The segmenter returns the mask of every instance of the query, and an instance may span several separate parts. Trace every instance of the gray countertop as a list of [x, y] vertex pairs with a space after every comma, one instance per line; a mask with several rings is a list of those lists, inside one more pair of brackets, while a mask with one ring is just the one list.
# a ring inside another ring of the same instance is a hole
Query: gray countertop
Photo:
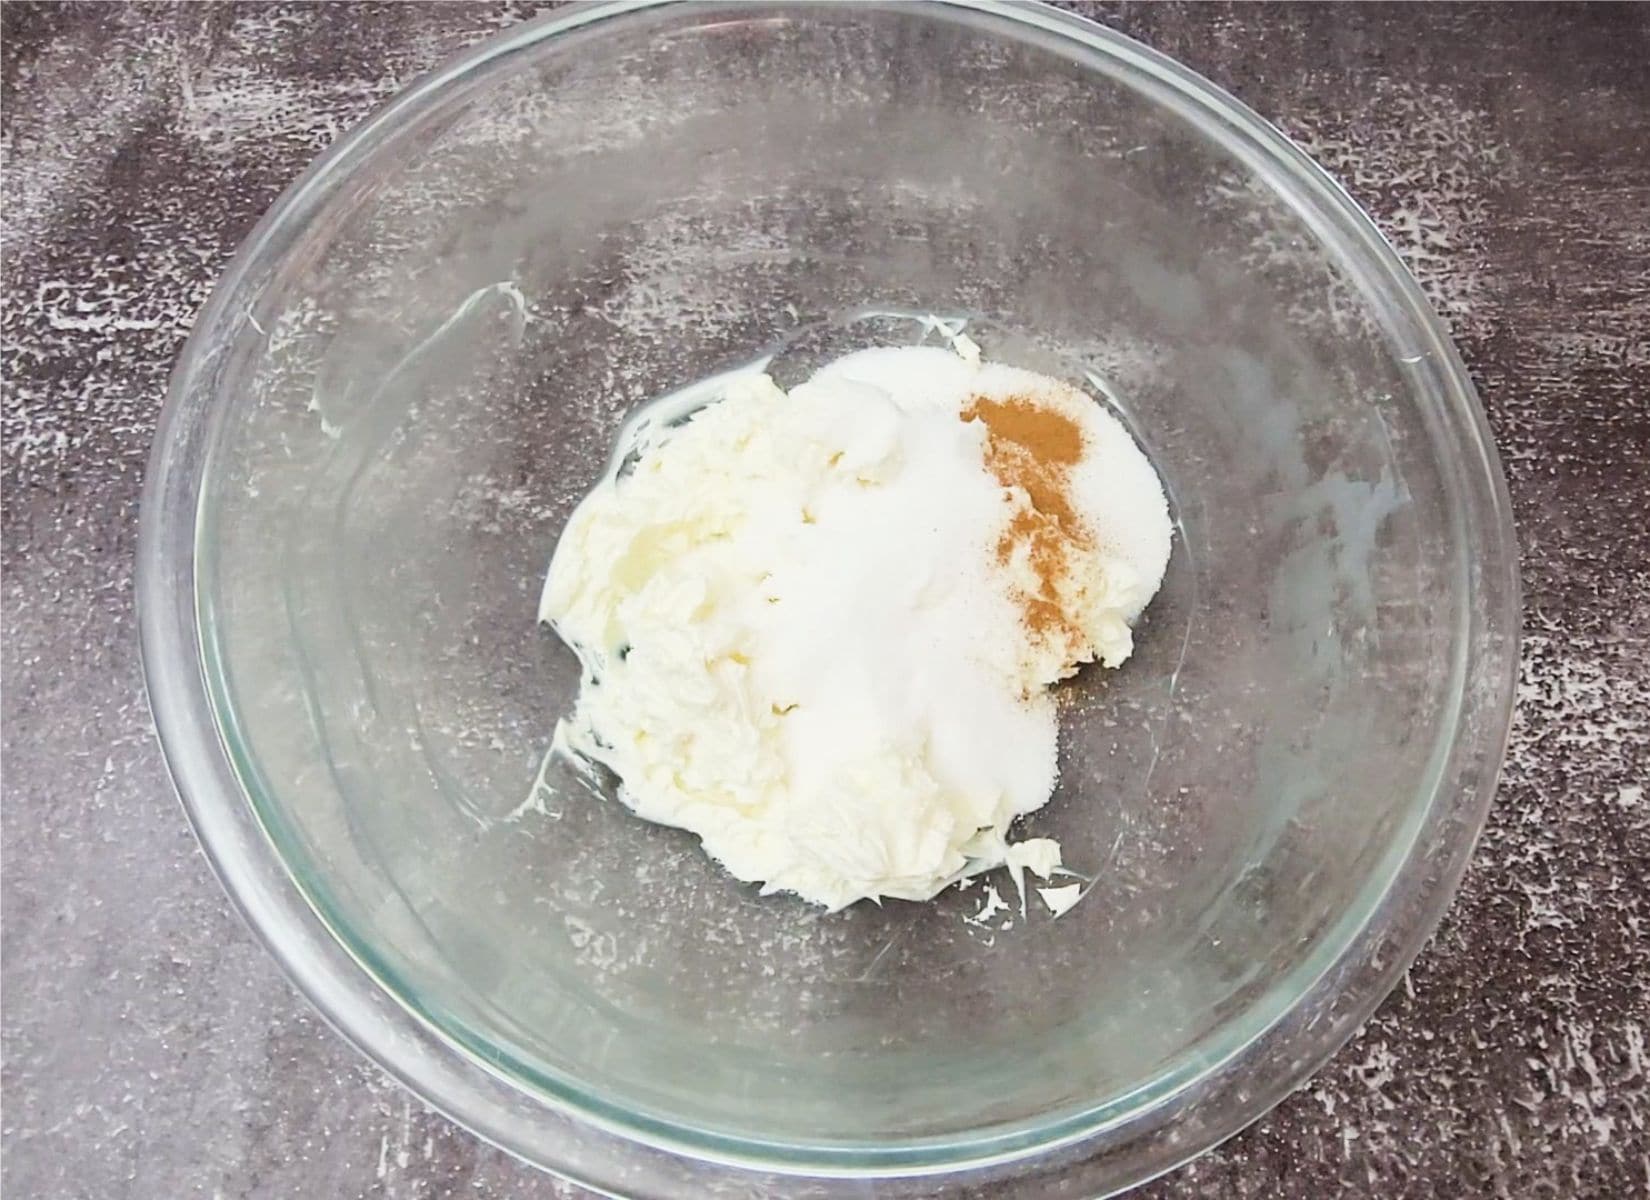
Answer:
[[[132, 605], [132, 559], [140, 478], [171, 361], [237, 241], [309, 158], [381, 100], [449, 54], [535, 10], [533, 4], [119, 6], [4, 4], [3, 1187], [9, 1198], [578, 1196], [433, 1116], [324, 1027], [231, 913], [172, 796], [142, 695]], [[1296, 137], [1373, 213], [1450, 323], [1484, 398], [1508, 471], [1520, 531], [1527, 602], [1520, 704], [1502, 789], [1461, 894], [1428, 950], [1372, 1021], [1317, 1077], [1244, 1135], [1144, 1192], [1146, 1196], [1626, 1197], [1650, 1190], [1650, 463], [1650, 6], [1201, 7], [1167, 4], [1086, 9], [1221, 83]]]

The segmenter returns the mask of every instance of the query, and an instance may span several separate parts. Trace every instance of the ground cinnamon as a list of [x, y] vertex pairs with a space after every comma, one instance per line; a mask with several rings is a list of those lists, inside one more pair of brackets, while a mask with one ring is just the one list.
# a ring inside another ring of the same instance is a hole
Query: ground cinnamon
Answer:
[[1071, 554], [1088, 546], [1088, 535], [1074, 509], [1069, 492], [1069, 471], [1083, 456], [1083, 435], [1076, 421], [1029, 398], [1016, 396], [1003, 399], [974, 397], [961, 413], [963, 421], [980, 420], [988, 427], [987, 466], [1003, 486], [1023, 489], [1030, 505], [1014, 516], [995, 547], [999, 561], [1006, 565], [1023, 544], [1038, 584], [1037, 594], [1021, 596], [1027, 627], [1036, 634], [1070, 626], [1059, 603], [1058, 583], [1068, 572]]

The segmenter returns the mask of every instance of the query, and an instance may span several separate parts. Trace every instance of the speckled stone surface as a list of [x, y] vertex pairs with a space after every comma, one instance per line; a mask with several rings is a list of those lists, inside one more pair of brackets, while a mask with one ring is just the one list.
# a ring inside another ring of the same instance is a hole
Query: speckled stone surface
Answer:
[[[581, 1196], [484, 1146], [421, 1107], [322, 1025], [234, 916], [196, 847], [167, 781], [141, 692], [130, 575], [140, 479], [167, 372], [194, 315], [239, 238], [307, 160], [383, 98], [452, 52], [534, 11], [530, 4], [126, 6], [4, 4], [4, 432], [3, 1189], [9, 1198]], [[1143, 1196], [1623, 1197], [1650, 1193], [1650, 801], [1650, 13], [1650, 6], [1205, 7], [1170, 4], [1087, 9], [1213, 78], [1299, 138], [1375, 216], [1450, 322], [1485, 399], [1509, 475], [1523, 545], [1526, 610], [1520, 705], [1501, 793], [1465, 886], [1436, 938], [1378, 1016], [1313, 1081], [1247, 1132]]]

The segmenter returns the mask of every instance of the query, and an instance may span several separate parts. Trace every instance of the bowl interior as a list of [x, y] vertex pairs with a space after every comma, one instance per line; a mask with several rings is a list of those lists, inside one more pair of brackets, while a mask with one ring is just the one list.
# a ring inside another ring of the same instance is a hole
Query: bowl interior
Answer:
[[[1468, 560], [1438, 408], [1342, 235], [1280, 175], [1145, 71], [1006, 17], [941, 8], [740, 8], [657, 12], [532, 43], [449, 85], [413, 119], [329, 167], [343, 174], [248, 293], [224, 366], [197, 531], [197, 594], [209, 685], [228, 750], [270, 839], [335, 933], [408, 1008], [518, 1086], [645, 1137], [769, 1161], [926, 1163], [1044, 1142], [1151, 1106], [1234, 1053], [1290, 1007], [1369, 918], [1431, 804], [1460, 693]], [[1093, 888], [1065, 917], [1014, 908], [977, 923], [982, 888], [827, 915], [730, 881], [684, 833], [637, 822], [610, 796], [556, 767], [534, 788], [551, 729], [577, 689], [576, 662], [533, 617], [542, 573], [568, 511], [602, 470], [617, 424], [636, 404], [767, 354], [792, 378], [837, 349], [920, 340], [922, 312], [964, 318], [989, 357], [1066, 376], [1124, 415], [1166, 480], [1179, 523], [1170, 574], [1120, 672], [1086, 671], [1065, 688], [1060, 789], [1023, 832], [1055, 836]]]

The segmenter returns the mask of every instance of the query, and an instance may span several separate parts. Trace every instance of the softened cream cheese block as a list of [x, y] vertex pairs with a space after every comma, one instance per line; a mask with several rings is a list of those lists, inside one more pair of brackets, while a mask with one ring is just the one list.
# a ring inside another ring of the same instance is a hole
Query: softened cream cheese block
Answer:
[[1046, 877], [1061, 865], [1052, 840], [1011, 841], [1014, 820], [1044, 805], [1056, 781], [1056, 709], [1048, 687], [1089, 660], [1116, 667], [1132, 650], [1130, 628], [1162, 581], [1171, 532], [1162, 486], [1123, 426], [1085, 394], [1051, 379], [934, 348], [864, 350], [834, 361], [787, 394], [764, 375], [728, 376], [687, 419], [629, 422], [611, 471], [576, 509], [553, 555], [539, 611], [582, 660], [583, 678], [575, 709], [557, 731], [558, 743], [613, 770], [638, 817], [690, 830], [733, 876], [834, 909], [868, 898], [926, 899], [962, 877], [1002, 865]]

